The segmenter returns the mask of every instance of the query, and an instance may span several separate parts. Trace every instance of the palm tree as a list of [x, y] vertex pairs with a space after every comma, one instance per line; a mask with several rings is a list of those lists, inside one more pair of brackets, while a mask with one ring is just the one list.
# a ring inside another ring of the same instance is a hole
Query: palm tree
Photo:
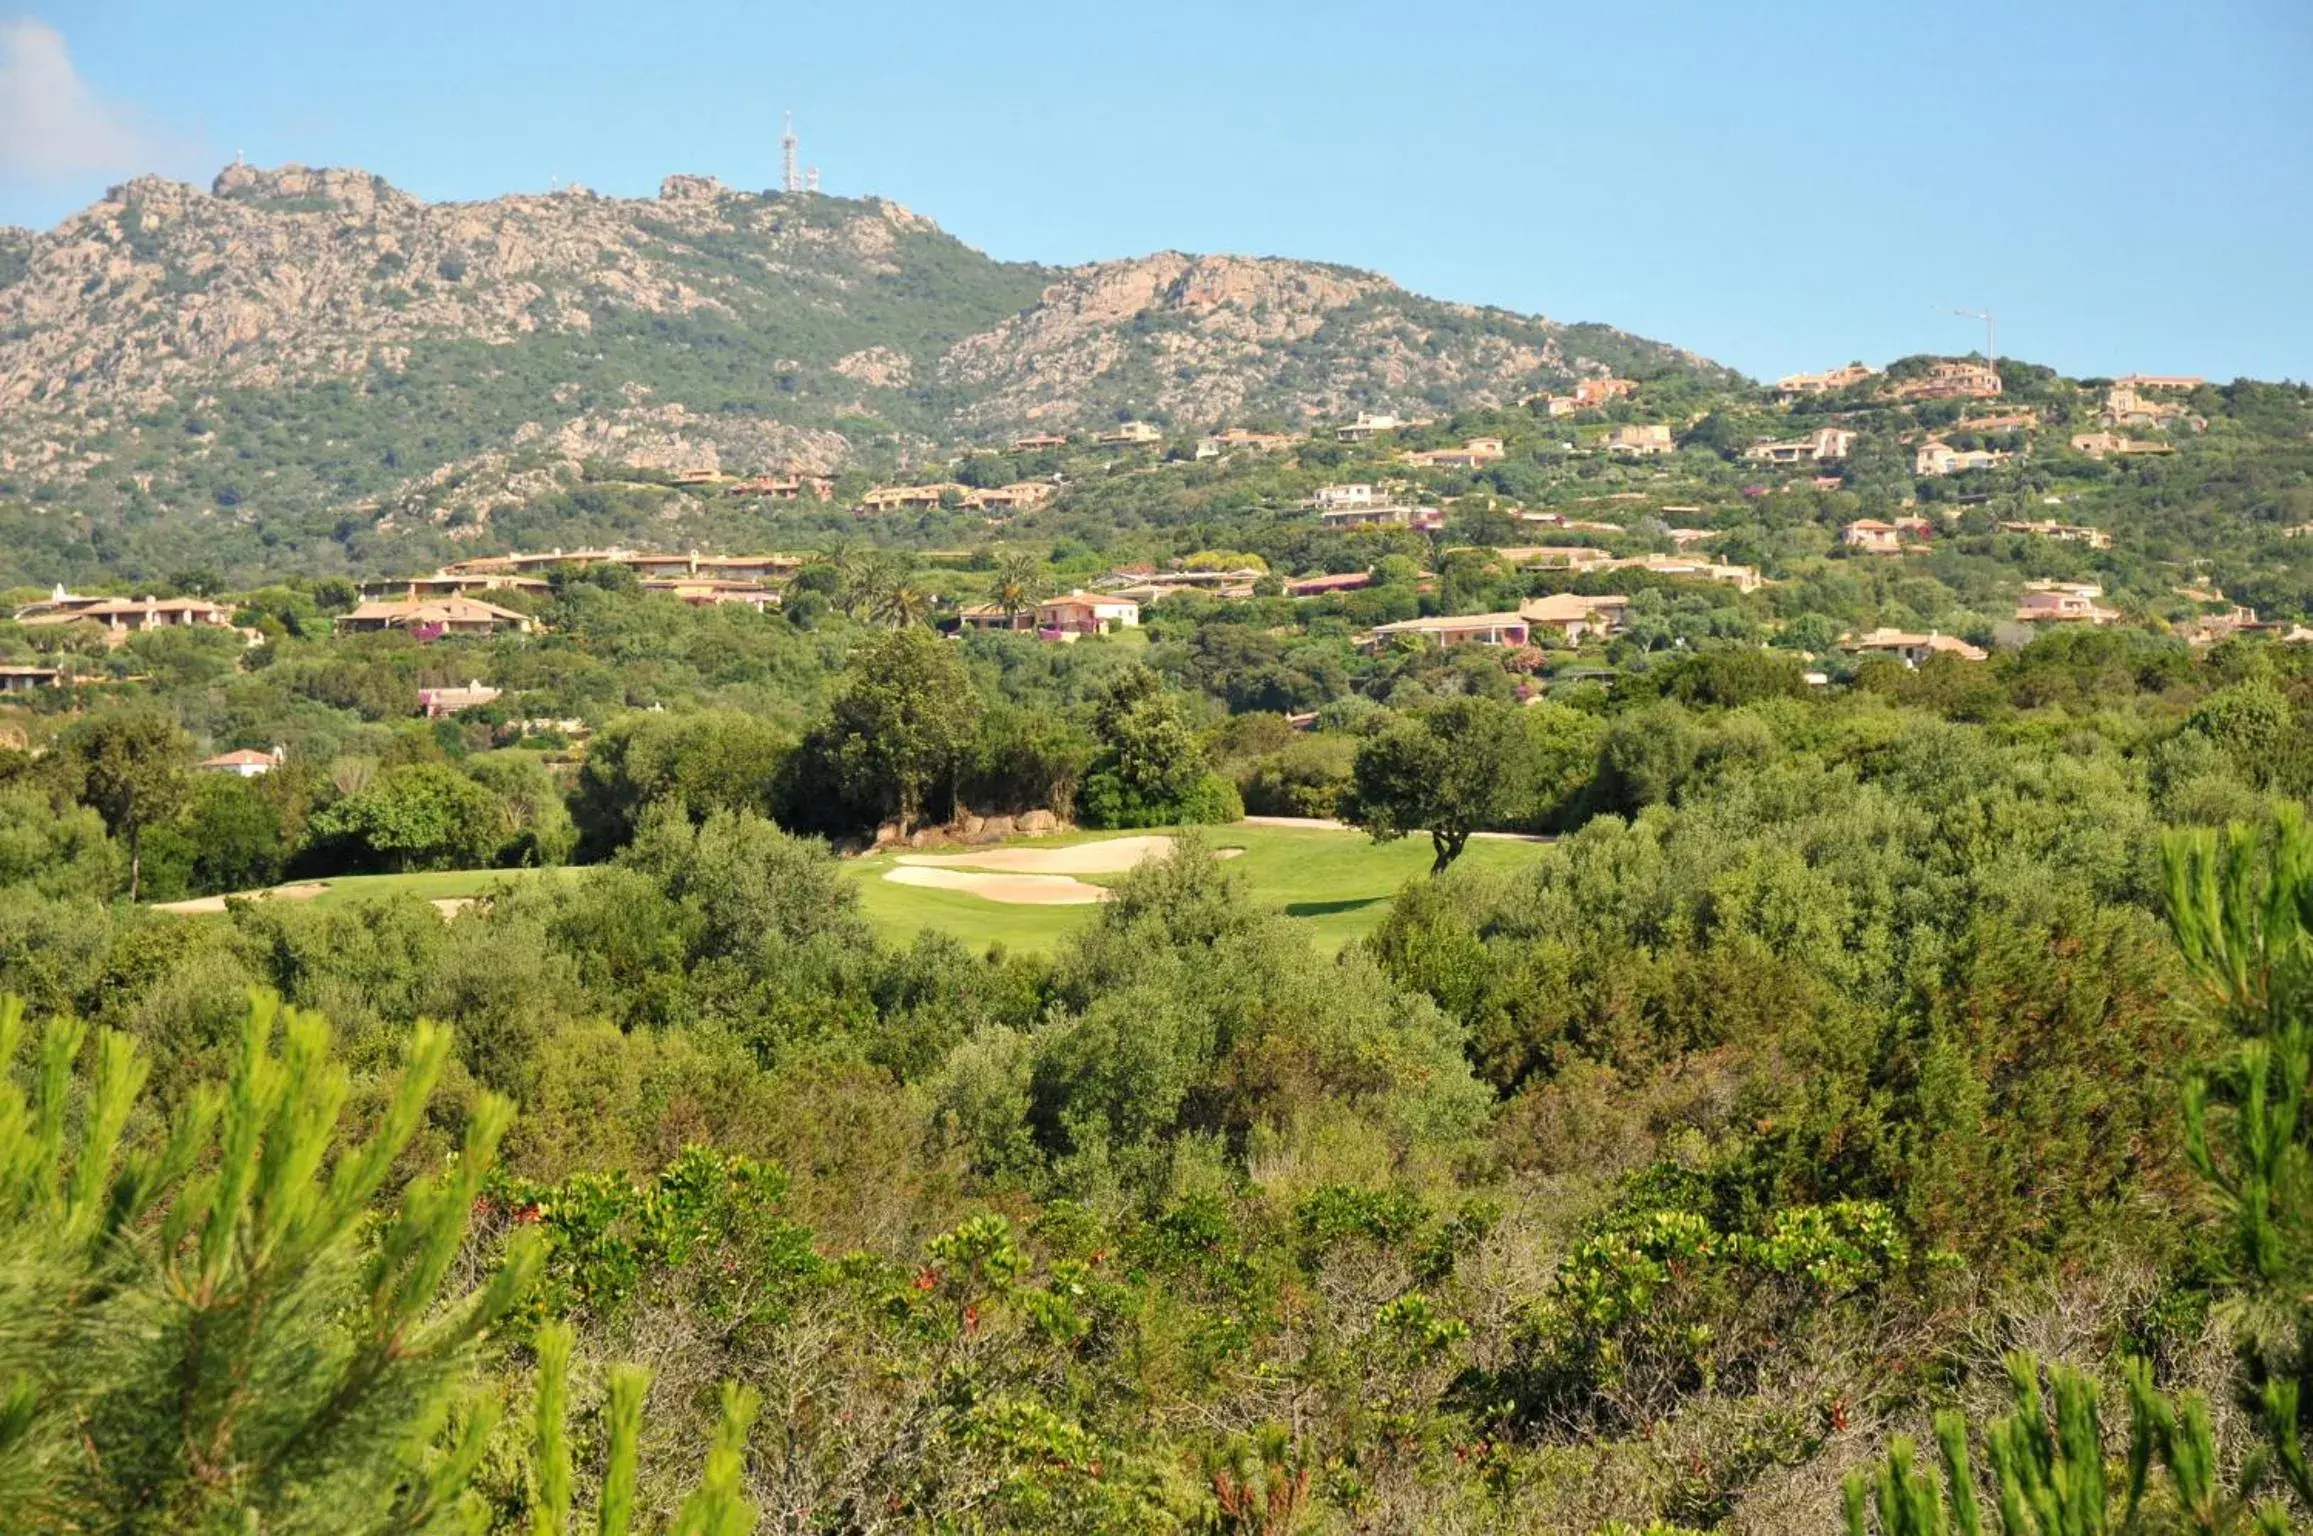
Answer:
[[896, 572], [874, 594], [869, 605], [869, 614], [874, 622], [896, 629], [928, 622], [932, 607], [932, 599], [903, 572]]
[[837, 578], [836, 605], [846, 616], [858, 620], [873, 614], [884, 591], [903, 576], [899, 565], [888, 552], [870, 547], [845, 547], [838, 550], [834, 559]]
[[1010, 623], [1021, 613], [1031, 610], [1049, 589], [1041, 562], [1025, 550], [1007, 550], [996, 562], [990, 599]]

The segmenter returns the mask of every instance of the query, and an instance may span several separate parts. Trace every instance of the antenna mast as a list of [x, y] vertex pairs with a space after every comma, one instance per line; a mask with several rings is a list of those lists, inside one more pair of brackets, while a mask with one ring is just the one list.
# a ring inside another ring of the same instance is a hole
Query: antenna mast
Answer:
[[1993, 312], [1964, 309], [1955, 309], [1951, 312], [1962, 317], [1982, 320], [1986, 326], [1986, 363], [1996, 369], [1997, 363], [1995, 320]]
[[785, 127], [781, 142], [783, 154], [783, 190], [790, 195], [803, 191], [803, 183], [798, 167], [798, 152], [799, 142], [793, 126], [793, 117], [791, 109], [785, 116]]

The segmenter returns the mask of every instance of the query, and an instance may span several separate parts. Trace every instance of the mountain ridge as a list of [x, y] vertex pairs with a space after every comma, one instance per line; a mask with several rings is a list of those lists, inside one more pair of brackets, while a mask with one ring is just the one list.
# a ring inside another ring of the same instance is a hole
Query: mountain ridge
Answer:
[[1141, 417], [1181, 428], [1253, 421], [1302, 426], [1368, 409], [1414, 414], [1499, 405], [1584, 374], [1683, 371], [1731, 382], [1740, 376], [1692, 353], [1610, 328], [1419, 296], [1377, 272], [1294, 258], [1168, 251], [1064, 267], [992, 259], [896, 201], [734, 190], [707, 176], [671, 174], [652, 198], [611, 198], [580, 188], [430, 203], [361, 168], [236, 165], [202, 189], [155, 175], [131, 179], [46, 232], [0, 233], [0, 499], [149, 521], [276, 518], [300, 541], [322, 523], [417, 517], [446, 479], [504, 475], [476, 496], [520, 495], [521, 476], [597, 457], [638, 469], [890, 473], [1017, 432]]

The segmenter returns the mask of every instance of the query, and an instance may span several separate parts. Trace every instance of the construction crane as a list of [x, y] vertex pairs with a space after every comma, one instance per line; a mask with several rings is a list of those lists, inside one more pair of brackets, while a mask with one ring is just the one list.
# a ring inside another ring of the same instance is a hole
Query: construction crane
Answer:
[[1950, 312], [1961, 317], [1980, 320], [1986, 325], [1986, 361], [1988, 366], [1997, 367], [1995, 319], [1993, 312], [1988, 310], [1980, 311], [1961, 308], [1955, 308]]

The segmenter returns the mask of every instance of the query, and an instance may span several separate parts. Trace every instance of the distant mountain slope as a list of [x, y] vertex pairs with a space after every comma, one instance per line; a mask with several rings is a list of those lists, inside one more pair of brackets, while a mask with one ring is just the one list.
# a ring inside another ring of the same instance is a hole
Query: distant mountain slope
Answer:
[[1364, 408], [1424, 411], [1508, 401], [1581, 372], [1722, 371], [1690, 354], [1618, 332], [1421, 299], [1374, 274], [1298, 261], [1169, 254], [1066, 270], [994, 261], [891, 202], [733, 192], [706, 178], [670, 176], [655, 199], [608, 199], [579, 189], [470, 204], [427, 204], [360, 170], [232, 167], [211, 190], [141, 177], [48, 232], [0, 231], [0, 496], [136, 521], [273, 519], [295, 541], [323, 526], [437, 518], [455, 497], [520, 496], [526, 478], [590, 458], [656, 469], [895, 468], [954, 442], [1134, 413], [1186, 426], [1252, 418], [1303, 423]]

